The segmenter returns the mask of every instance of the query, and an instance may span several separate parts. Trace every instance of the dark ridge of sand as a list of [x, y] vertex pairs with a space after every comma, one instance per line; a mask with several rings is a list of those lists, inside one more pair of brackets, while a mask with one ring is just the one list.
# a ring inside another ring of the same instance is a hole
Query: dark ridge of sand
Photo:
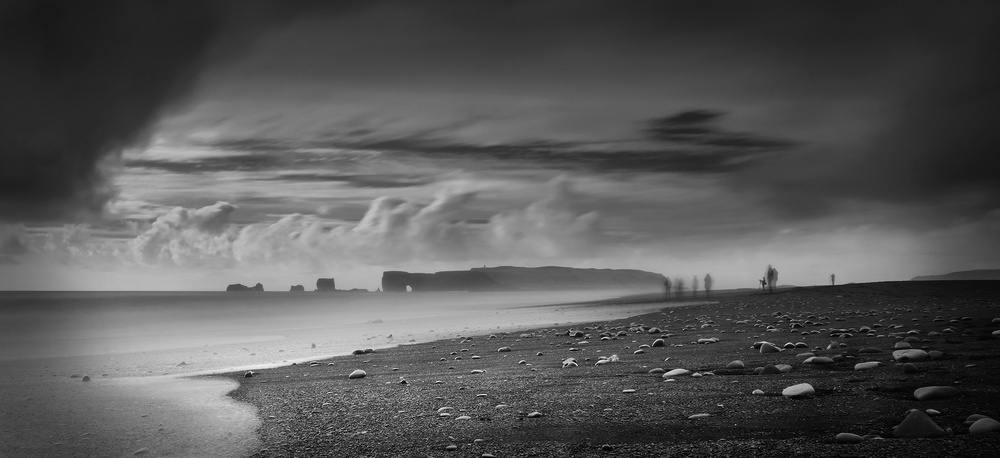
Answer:
[[[893, 282], [804, 288], [724, 297], [717, 303], [668, 309], [628, 319], [572, 326], [591, 335], [589, 339], [567, 337], [568, 326], [538, 328], [520, 333], [438, 341], [325, 360], [315, 367], [300, 365], [264, 370], [252, 378], [228, 373], [242, 385], [230, 395], [259, 409], [263, 447], [254, 457], [289, 456], [532, 456], [847, 456], [885, 457], [1000, 456], [1000, 432], [972, 436], [963, 422], [972, 413], [1000, 419], [1000, 340], [990, 334], [1000, 326], [990, 320], [1000, 317], [1000, 282]], [[954, 434], [932, 439], [895, 439], [891, 431], [912, 408], [939, 410], [936, 423]], [[916, 348], [944, 351], [945, 358], [915, 363], [921, 372], [906, 374], [890, 355], [897, 340], [888, 333], [921, 330]], [[957, 386], [963, 395], [950, 399], [916, 402], [912, 392], [921, 386]], [[750, 346], [761, 339], [776, 344], [804, 341], [810, 347], [763, 355]], [[812, 399], [794, 400], [780, 396], [783, 388], [805, 381], [818, 391]], [[647, 372], [653, 368], [711, 371], [716, 375], [675, 377], [674, 383]], [[845, 356], [843, 361], [823, 366], [803, 364], [797, 354], [817, 348], [816, 355]], [[856, 328], [881, 324], [873, 338], [856, 331], [848, 338], [830, 337], [830, 328]], [[841, 432], [884, 437], [855, 444], [836, 444], [834, 437]], [[780, 363], [793, 366], [789, 374], [753, 375], [754, 367]], [[878, 360], [884, 365], [871, 371], [854, 371], [855, 363]], [[823, 323], [792, 330], [788, 318]], [[619, 355], [621, 361], [595, 366], [599, 356]], [[668, 346], [633, 351], [662, 337]], [[656, 335], [637, 329], [638, 325], [659, 327], [665, 334]], [[743, 360], [747, 369], [724, 369], [732, 360]], [[563, 368], [561, 361], [575, 356], [580, 366]], [[626, 336], [602, 341], [599, 334], [621, 332]], [[354, 369], [366, 370], [366, 378], [348, 379]], [[719, 337], [719, 343], [695, 344], [699, 338]], [[856, 353], [865, 346], [883, 350], [879, 354]], [[848, 347], [825, 350], [832, 341], [847, 343]], [[951, 326], [959, 332], [927, 336]], [[438, 416], [441, 407], [452, 407], [451, 416]], [[781, 332], [765, 332], [766, 325], [776, 326]], [[698, 413], [709, 413], [708, 418], [688, 419]], [[528, 419], [535, 410], [545, 415]], [[751, 395], [758, 388], [766, 395]]]

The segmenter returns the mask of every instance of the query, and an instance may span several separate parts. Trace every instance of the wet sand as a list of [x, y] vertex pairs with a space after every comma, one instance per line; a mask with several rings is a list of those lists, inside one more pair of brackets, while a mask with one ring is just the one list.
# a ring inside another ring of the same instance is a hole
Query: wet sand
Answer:
[[[429, 342], [461, 332], [481, 333], [512, 329], [527, 323], [558, 323], [616, 317], [656, 310], [656, 304], [639, 303], [607, 310], [567, 306], [523, 307], [588, 297], [579, 293], [493, 294], [349, 295], [275, 293], [249, 296], [211, 293], [152, 294], [142, 293], [84, 293], [40, 307], [38, 303], [59, 294], [6, 295], [4, 323], [22, 334], [5, 334], [0, 359], [0, 456], [133, 456], [245, 456], [258, 449], [259, 418], [254, 407], [225, 396], [239, 384], [230, 379], [197, 377], [193, 375], [228, 371], [268, 368], [349, 353], [356, 343], [368, 348], [387, 348], [402, 342]], [[88, 318], [71, 326], [66, 314]]]
[[[973, 413], [1000, 419], [1000, 340], [990, 334], [1000, 326], [1000, 282], [889, 282], [787, 290], [769, 294], [752, 293], [722, 297], [718, 303], [665, 309], [627, 319], [616, 319], [575, 326], [541, 326], [512, 332], [466, 336], [260, 371], [250, 379], [237, 372], [224, 376], [241, 384], [231, 396], [259, 409], [261, 446], [252, 456], [446, 456], [452, 446], [456, 456], [766, 456], [998, 456], [1000, 432], [972, 436], [964, 422]], [[911, 409], [940, 411], [932, 420], [951, 433], [941, 438], [894, 439], [893, 430]], [[893, 346], [912, 330], [919, 339], [912, 347], [944, 352], [941, 358], [916, 362], [917, 372], [907, 372], [892, 357]], [[959, 388], [960, 397], [918, 402], [913, 394], [918, 387], [941, 385]], [[752, 343], [765, 340], [777, 344], [803, 342], [808, 346], [763, 355]], [[782, 397], [783, 388], [809, 382], [816, 394], [806, 400]], [[755, 368], [770, 364], [790, 364], [790, 372], [773, 375], [754, 375]], [[669, 370], [681, 368], [704, 375], [665, 377], [648, 371], [658, 368]], [[857, 444], [836, 443], [836, 434], [845, 432], [870, 437]], [[801, 352], [834, 358], [833, 364], [806, 364]], [[883, 363], [873, 370], [857, 371], [854, 365], [869, 360]], [[615, 354], [619, 361], [596, 366], [598, 358]], [[364, 379], [347, 378], [357, 368], [368, 372]], [[563, 360], [573, 357], [580, 366], [563, 368]], [[619, 307], [621, 302], [610, 301], [588, 307]], [[746, 363], [743, 369], [726, 368], [735, 359]], [[661, 337], [666, 346], [643, 348]], [[569, 337], [570, 329], [584, 332], [584, 337]], [[863, 348], [876, 348], [878, 353], [858, 352]], [[712, 337], [719, 342], [697, 343]]]

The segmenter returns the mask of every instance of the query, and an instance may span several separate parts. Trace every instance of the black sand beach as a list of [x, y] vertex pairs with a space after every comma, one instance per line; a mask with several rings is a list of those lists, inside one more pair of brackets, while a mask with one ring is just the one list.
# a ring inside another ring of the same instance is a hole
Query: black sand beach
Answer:
[[[243, 373], [225, 374], [242, 385], [230, 396], [259, 408], [263, 448], [253, 456], [794, 456], [1000, 456], [1000, 431], [970, 434], [966, 418], [976, 413], [1000, 420], [1000, 339], [991, 334], [1000, 324], [1000, 281], [954, 281], [950, 282], [893, 282], [788, 289], [769, 294], [751, 293], [721, 297], [718, 303], [672, 308], [628, 319], [571, 326], [540, 327], [507, 334], [467, 336], [261, 371], [246, 379]], [[931, 438], [896, 438], [892, 429], [903, 421], [910, 409], [933, 409], [931, 418], [946, 434]], [[912, 348], [943, 352], [913, 363], [916, 371], [907, 371], [893, 356], [894, 345], [909, 336]], [[945, 399], [916, 401], [913, 391], [926, 386], [955, 386], [961, 394]], [[782, 396], [784, 388], [803, 383], [814, 386], [815, 394], [802, 400]], [[766, 354], [752, 347], [761, 340], [780, 346], [802, 342], [807, 346]], [[786, 374], [754, 375], [754, 368], [782, 364], [792, 366]], [[838, 443], [839, 432], [865, 437], [858, 443]], [[689, 369], [689, 374], [665, 378], [655, 370]], [[855, 370], [856, 363], [878, 361], [882, 364], [870, 370]], [[832, 359], [805, 363], [805, 352]], [[364, 378], [348, 379], [349, 373], [359, 369], [368, 373]], [[663, 347], [639, 348], [663, 338]], [[599, 358], [614, 356], [619, 360], [598, 365]], [[576, 358], [577, 366], [563, 367], [566, 358]], [[735, 359], [744, 362], [744, 368], [727, 367]], [[578, 338], [568, 335], [570, 330], [583, 332]], [[697, 343], [716, 337], [718, 342]]]

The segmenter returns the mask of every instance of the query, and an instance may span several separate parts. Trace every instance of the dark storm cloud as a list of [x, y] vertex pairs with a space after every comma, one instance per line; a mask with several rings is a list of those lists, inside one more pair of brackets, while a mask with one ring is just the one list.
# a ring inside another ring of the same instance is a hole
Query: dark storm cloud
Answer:
[[342, 175], [315, 173], [283, 173], [269, 179], [277, 181], [318, 182], [340, 182], [358, 188], [401, 188], [419, 186], [430, 184], [435, 181], [432, 177], [409, 175], [382, 174], [378, 175], [369, 174], [365, 175]]
[[587, 149], [591, 145], [560, 142], [533, 142], [486, 145], [453, 142], [437, 139], [408, 138], [354, 145], [360, 148], [368, 148], [399, 154], [401, 159], [414, 155], [438, 160], [443, 164], [456, 159], [474, 161], [488, 159], [499, 161], [510, 167], [543, 167], [555, 169], [573, 169], [594, 172], [664, 172], [687, 173], [719, 173], [735, 171], [743, 167], [758, 154], [751, 151], [735, 151], [730, 148], [719, 148], [697, 151], [691, 151], [678, 148], [653, 148], [620, 149], [610, 148], [598, 150]]
[[233, 171], [248, 172], [273, 170], [286, 167], [289, 163], [288, 159], [279, 155], [261, 154], [240, 154], [231, 156], [198, 158], [193, 160], [178, 161], [159, 159], [129, 159], [125, 161], [126, 167], [152, 169], [181, 174], [209, 173]]
[[[795, 156], [750, 169], [733, 182], [738, 188], [764, 191], [765, 198], [784, 214], [794, 217], [812, 217], [834, 210], [838, 201], [870, 201], [937, 209], [925, 217], [944, 222], [954, 217], [977, 218], [1000, 206], [1000, 181], [995, 172], [1000, 169], [1000, 118], [995, 114], [1000, 102], [1000, 62], [995, 55], [1000, 46], [1000, 2], [963, 2], [943, 4], [918, 3], [900, 10], [900, 21], [886, 29], [896, 37], [897, 54], [885, 56], [884, 66], [896, 68], [884, 81], [873, 81], [888, 97], [887, 109], [879, 113], [860, 114], [864, 121], [879, 127], [863, 139], [845, 138], [826, 144], [813, 145]], [[859, 46], [856, 52], [873, 54], [870, 49]], [[886, 38], [872, 44], [885, 45]], [[875, 100], [882, 94], [872, 93]]]
[[99, 212], [114, 192], [101, 168], [101, 161], [127, 145], [139, 140], [164, 104], [184, 91], [219, 27], [219, 14], [211, 5], [198, 2], [78, 2], [46, 1], [5, 2], [0, 9], [0, 100], [0, 148], [3, 166], [0, 170], [0, 214], [5, 219], [69, 219]]
[[745, 149], [778, 150], [793, 146], [792, 142], [785, 140], [748, 133], [724, 131], [716, 125], [716, 121], [723, 117], [726, 113], [720, 111], [706, 110], [687, 110], [674, 115], [654, 119], [648, 122], [645, 132], [652, 139], [673, 143]]
[[157, 169], [181, 174], [235, 171], [272, 171], [280, 174], [268, 179], [284, 181], [342, 182], [355, 187], [379, 188], [418, 186], [433, 183], [432, 177], [391, 173], [383, 175], [342, 172], [382, 161], [405, 163], [427, 159], [440, 168], [454, 168], [456, 159], [469, 168], [546, 168], [558, 170], [578, 170], [597, 173], [641, 172], [662, 173], [731, 173], [745, 168], [750, 164], [793, 146], [791, 141], [751, 133], [727, 131], [718, 125], [725, 113], [720, 111], [692, 110], [647, 121], [645, 129], [632, 139], [583, 142], [540, 140], [487, 144], [470, 143], [452, 138], [465, 123], [424, 129], [412, 134], [392, 137], [381, 133], [377, 127], [363, 128], [364, 138], [358, 140], [357, 129], [345, 133], [325, 132], [320, 139], [299, 139], [295, 140], [264, 138], [221, 139], [201, 146], [234, 154], [176, 161], [163, 159], [129, 159], [125, 164], [130, 167]]
[[189, 90], [208, 58], [228, 58], [268, 26], [295, 14], [294, 9], [257, 3], [188, 0], [166, 1], [99, 0], [82, 2], [54, 0], [18, 0], [0, 3], [0, 124], [0, 219], [28, 221], [81, 219], [100, 213], [105, 203], [116, 194], [104, 167], [106, 161], [115, 159], [123, 148], [142, 141], [160, 114]]
[[[594, 172], [632, 172], [725, 173], [740, 170], [752, 162], [793, 146], [791, 141], [751, 133], [727, 131], [718, 125], [725, 112], [710, 110], [690, 110], [647, 121], [642, 134], [655, 141], [650, 145], [646, 138], [605, 142], [530, 141], [483, 145], [449, 140], [441, 135], [447, 135], [447, 129], [436, 129], [430, 134], [421, 133], [384, 140], [352, 141], [333, 142], [337, 147], [373, 150], [399, 154], [402, 158], [412, 155], [445, 161], [453, 159], [477, 160], [488, 159], [503, 161], [514, 167], [537, 166], [561, 169], [579, 169]], [[633, 148], [622, 148], [624, 143], [647, 143]]]

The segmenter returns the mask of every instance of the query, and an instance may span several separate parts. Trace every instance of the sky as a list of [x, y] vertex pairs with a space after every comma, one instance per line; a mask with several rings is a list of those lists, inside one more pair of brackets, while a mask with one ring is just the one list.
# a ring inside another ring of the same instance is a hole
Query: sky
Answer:
[[343, 1], [339, 2], [115, 1], [80, 2], [0, 0], [0, 211], [0, 290], [222, 290], [228, 283], [263, 284], [270, 291], [334, 276], [340, 288], [377, 289], [383, 270], [426, 272], [498, 265], [636, 268], [688, 280], [711, 272], [717, 288], [755, 287], [769, 264], [778, 268], [780, 284], [826, 284], [835, 272], [838, 283], [895, 280], [961, 270], [1000, 268], [1000, 115], [1000, 4], [991, 1], [767, 2], [717, 1]]

